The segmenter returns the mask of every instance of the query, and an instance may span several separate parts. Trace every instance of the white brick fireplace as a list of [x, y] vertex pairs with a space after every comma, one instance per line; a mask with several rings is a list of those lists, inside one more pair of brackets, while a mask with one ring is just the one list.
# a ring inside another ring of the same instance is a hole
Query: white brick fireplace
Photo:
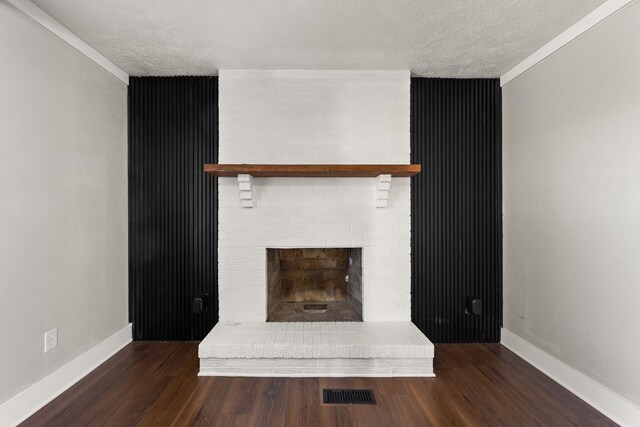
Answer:
[[[376, 178], [257, 178], [253, 180], [253, 209], [241, 208], [237, 178], [219, 178], [219, 217], [218, 270], [220, 322], [200, 346], [201, 374], [306, 375], [388, 375], [413, 372], [431, 375], [432, 345], [411, 323], [410, 290], [410, 178], [393, 178], [387, 208], [376, 208]], [[409, 120], [410, 75], [408, 71], [281, 71], [221, 70], [219, 80], [219, 163], [299, 164], [408, 164], [410, 160]], [[301, 324], [267, 323], [266, 248], [322, 248], [326, 247], [362, 248], [362, 323]], [[357, 334], [369, 335], [362, 343], [379, 349], [357, 354], [343, 349], [340, 358], [320, 361], [310, 356], [322, 354], [311, 350], [304, 361], [315, 366], [279, 372], [277, 366], [296, 354], [294, 345], [311, 346], [324, 334], [334, 347], [343, 345], [330, 332], [335, 327], [345, 332], [347, 325], [351, 334], [345, 344], [358, 341]], [[284, 347], [288, 346], [283, 328], [299, 332], [291, 343], [291, 352], [274, 350], [283, 360], [273, 360], [254, 348], [270, 348], [273, 342], [257, 342], [243, 349], [234, 337], [261, 339], [270, 334]], [[353, 353], [359, 368], [350, 369], [344, 355]], [[254, 359], [262, 359], [264, 369], [249, 369], [257, 363]], [[378, 334], [370, 332], [378, 322], [384, 322]], [[376, 354], [380, 355], [380, 369], [373, 368]], [[347, 366], [332, 371], [331, 363]], [[381, 354], [380, 347], [398, 350]], [[394, 371], [394, 357], [396, 366], [411, 367]], [[393, 342], [385, 343], [385, 337], [393, 336]]]

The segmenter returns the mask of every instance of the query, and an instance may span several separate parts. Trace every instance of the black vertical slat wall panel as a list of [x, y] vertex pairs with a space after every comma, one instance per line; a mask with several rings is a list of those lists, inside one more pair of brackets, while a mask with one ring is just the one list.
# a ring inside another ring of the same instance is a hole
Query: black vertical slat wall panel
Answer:
[[[411, 163], [422, 163], [422, 172], [412, 178], [411, 194], [412, 216], [412, 321], [435, 343], [483, 342], [499, 342], [502, 319], [502, 272], [501, 89], [498, 79], [449, 79], [411, 78]], [[467, 299], [470, 295], [482, 299], [483, 312], [480, 316], [466, 313]]]
[[[213, 77], [131, 77], [129, 87], [129, 316], [134, 328], [134, 340], [201, 340], [216, 323], [218, 318], [217, 287], [217, 183], [215, 178], [202, 172], [204, 163], [217, 163], [218, 141], [218, 79]], [[194, 314], [192, 310], [193, 297], [205, 293], [209, 296], [207, 313]]]

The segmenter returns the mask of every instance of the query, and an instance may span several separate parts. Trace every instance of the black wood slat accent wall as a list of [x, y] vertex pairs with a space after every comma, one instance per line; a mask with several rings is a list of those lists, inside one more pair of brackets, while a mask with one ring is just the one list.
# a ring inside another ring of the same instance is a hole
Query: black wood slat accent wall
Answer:
[[[502, 290], [501, 89], [498, 79], [441, 79], [411, 78], [411, 163], [422, 163], [423, 172], [412, 178], [412, 321], [434, 342], [499, 342], [502, 319]], [[482, 300], [482, 315], [467, 314], [467, 297], [476, 297]]]
[[[215, 324], [218, 318], [217, 284], [217, 183], [215, 178], [202, 172], [204, 163], [217, 163], [218, 141], [218, 79], [207, 77], [132, 77], [129, 87], [129, 311], [136, 340], [201, 340]], [[209, 298], [207, 312], [199, 314], [193, 314], [193, 297], [207, 293]]]

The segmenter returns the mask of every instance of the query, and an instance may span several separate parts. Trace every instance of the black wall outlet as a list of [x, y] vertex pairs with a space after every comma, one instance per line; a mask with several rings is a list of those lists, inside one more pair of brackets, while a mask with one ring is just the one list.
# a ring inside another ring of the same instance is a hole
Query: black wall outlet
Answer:
[[467, 313], [469, 313], [475, 315], [482, 315], [482, 300], [476, 297], [468, 297], [467, 300]]
[[208, 294], [202, 294], [195, 297], [194, 296], [192, 307], [194, 313], [197, 314], [203, 313], [207, 311], [208, 301]]

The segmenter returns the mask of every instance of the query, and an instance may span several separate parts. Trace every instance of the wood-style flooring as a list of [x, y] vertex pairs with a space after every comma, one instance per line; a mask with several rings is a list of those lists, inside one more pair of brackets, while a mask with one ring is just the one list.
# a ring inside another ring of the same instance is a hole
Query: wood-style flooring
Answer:
[[[453, 426], [601, 426], [616, 425], [600, 413], [499, 344], [436, 345], [435, 368], [436, 378], [246, 378], [198, 377], [197, 342], [135, 342], [130, 344], [86, 377], [28, 419], [23, 426], [192, 426]], [[374, 390], [377, 405], [326, 405], [322, 403], [322, 388], [369, 388]]]

